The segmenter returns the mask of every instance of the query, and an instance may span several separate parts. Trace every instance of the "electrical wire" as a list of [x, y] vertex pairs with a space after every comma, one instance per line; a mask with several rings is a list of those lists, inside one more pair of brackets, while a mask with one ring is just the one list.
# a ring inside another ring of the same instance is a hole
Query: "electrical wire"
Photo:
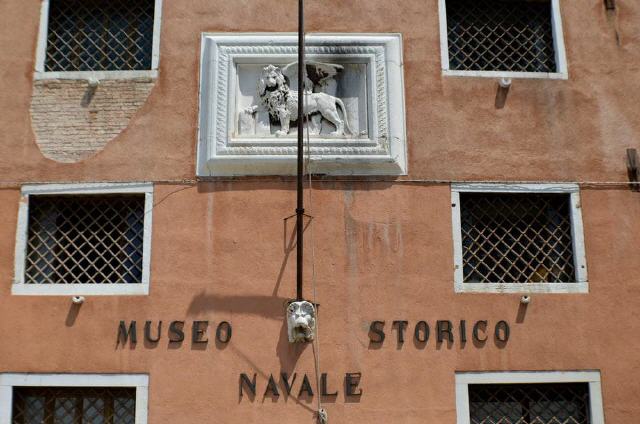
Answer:
[[[315, 374], [316, 372], [316, 381], [318, 417], [318, 422], [327, 422], [327, 416], [326, 412], [322, 407], [320, 380], [321, 379], [320, 362], [319, 331], [319, 310], [317, 300], [315, 262], [315, 251], [314, 224], [315, 218], [312, 218], [310, 223], [312, 283], [313, 303], [316, 309], [316, 329], [313, 343]], [[312, 211], [313, 207], [312, 193], [313, 189], [312, 180], [312, 175], [309, 171], [311, 161], [310, 150], [309, 116], [305, 113], [306, 137], [306, 152], [305, 169], [309, 177], [308, 182], [308, 188], [309, 210]], [[303, 104], [306, 113], [307, 109], [308, 94], [305, 90]]]
[[[580, 181], [540, 180], [467, 180], [445, 179], [411, 179], [390, 176], [385, 178], [377, 177], [363, 177], [359, 178], [317, 175], [309, 174], [309, 180], [319, 184], [327, 183], [331, 184], [340, 183], [382, 183], [394, 185], [411, 184], [436, 185], [463, 184], [576, 184], [583, 188], [614, 188], [627, 189], [631, 187], [640, 187], [640, 182], [624, 181], [594, 181], [584, 180]], [[25, 185], [64, 184], [109, 184], [140, 183], [144, 182], [163, 185], [182, 185], [195, 186], [199, 184], [232, 182], [251, 183], [282, 182], [286, 183], [291, 181], [293, 177], [287, 176], [275, 177], [263, 177], [239, 176], [237, 177], [197, 177], [193, 179], [163, 179], [155, 180], [151, 179], [119, 180], [15, 180], [0, 180], [0, 190], [20, 188]]]

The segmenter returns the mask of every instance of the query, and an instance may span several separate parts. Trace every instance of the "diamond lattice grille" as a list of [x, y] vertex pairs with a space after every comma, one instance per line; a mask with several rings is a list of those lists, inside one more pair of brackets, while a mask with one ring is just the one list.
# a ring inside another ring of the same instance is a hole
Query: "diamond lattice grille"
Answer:
[[31, 196], [29, 200], [29, 222], [25, 280], [26, 284], [90, 284], [141, 283], [142, 275], [144, 221], [144, 195], [125, 195], [97, 196]]
[[484, 283], [575, 282], [575, 278], [569, 200], [569, 194], [540, 194], [460, 193], [461, 221], [463, 257], [464, 282]]
[[154, 20], [154, 0], [50, 0], [47, 49], [45, 71], [104, 71], [127, 70], [151, 70]]
[[590, 424], [588, 383], [567, 383], [557, 384], [504, 384], [482, 385], [469, 385], [470, 418], [472, 424]]
[[15, 387], [13, 391], [13, 405], [12, 424], [135, 424], [135, 388], [73, 387], [75, 388], [47, 387]]
[[500, 71], [533, 72], [556, 72], [555, 52], [552, 27], [552, 14], [550, 0], [446, 0], [449, 64], [451, 70]]

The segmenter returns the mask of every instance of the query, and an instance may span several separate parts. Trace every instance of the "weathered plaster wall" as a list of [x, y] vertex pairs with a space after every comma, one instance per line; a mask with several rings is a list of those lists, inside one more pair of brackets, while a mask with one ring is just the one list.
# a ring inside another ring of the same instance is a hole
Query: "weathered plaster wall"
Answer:
[[[503, 110], [494, 109], [497, 82], [490, 79], [442, 78], [437, 0], [404, 1], [401, 8], [384, 0], [330, 1], [308, 3], [306, 24], [309, 32], [398, 32], [403, 33], [410, 178], [445, 179], [590, 180], [625, 180], [624, 148], [638, 146], [633, 136], [640, 131], [640, 111], [634, 102], [640, 95], [638, 74], [640, 27], [640, 3], [620, 0], [616, 17], [608, 17], [600, 0], [562, 0], [561, 5], [569, 67], [569, 81], [515, 81]], [[37, 148], [35, 135], [31, 129], [29, 112], [39, 15], [39, 1], [10, 1], [0, 4], [0, 47], [4, 53], [0, 81], [4, 155], [0, 159], [0, 180], [15, 179], [14, 169], [21, 169], [20, 180], [77, 179], [169, 179], [190, 177], [194, 174], [197, 118], [199, 41], [201, 32], [244, 32], [296, 31], [296, 9], [290, 3], [265, 0], [235, 2], [187, 0], [166, 2], [163, 8], [159, 79], [147, 102], [129, 124], [128, 130], [96, 156], [71, 166], [48, 161]]]
[[[314, 183], [313, 206], [316, 268], [320, 317], [321, 364], [342, 394], [327, 404], [332, 423], [455, 423], [454, 372], [470, 370], [601, 369], [607, 424], [629, 424], [639, 417], [640, 369], [636, 358], [640, 345], [639, 295], [634, 283], [639, 273], [638, 248], [640, 197], [626, 190], [585, 188], [582, 195], [590, 289], [589, 295], [536, 295], [526, 311], [521, 311], [517, 295], [454, 294], [449, 186], [391, 182], [345, 183], [327, 181]], [[10, 295], [19, 189], [0, 190], [0, 346], [0, 372], [147, 372], [151, 375], [150, 422], [156, 424], [191, 422], [312, 422], [312, 400], [237, 399], [238, 373], [259, 373], [259, 393], [264, 392], [264, 376], [281, 370], [314, 373], [311, 346], [300, 352], [285, 343], [281, 304], [294, 295], [294, 255], [287, 255], [282, 219], [294, 211], [294, 186], [288, 181], [252, 179], [245, 181], [156, 186], [150, 296], [142, 297], [91, 297], [77, 310], [66, 297], [19, 297]], [[308, 2], [307, 23], [310, 32], [399, 32], [403, 33], [410, 179], [626, 181], [625, 147], [639, 147], [640, 49], [640, 3], [620, 0], [617, 18], [606, 16], [601, 0], [562, 0], [570, 78], [566, 81], [515, 81], [504, 109], [495, 110], [496, 80], [441, 78], [437, 0], [393, 2], [378, 0]], [[169, 180], [194, 177], [197, 124], [199, 38], [202, 31], [296, 31], [296, 14], [292, 2], [175, 0], [164, 2], [160, 70], [156, 86], [124, 131], [96, 155], [71, 165], [48, 160], [37, 147], [30, 111], [40, 2], [11, 0], [0, 2], [0, 112], [0, 183], [20, 181]], [[181, 346], [137, 344], [136, 348], [115, 346], [118, 320], [191, 320], [232, 321], [235, 335], [227, 348], [211, 343], [203, 350], [186, 340]], [[509, 345], [435, 345], [434, 338], [423, 348], [408, 341], [397, 347], [388, 322], [395, 320], [507, 320], [513, 325]], [[364, 395], [359, 401], [344, 398], [338, 375], [361, 370]], [[367, 327], [373, 319], [387, 320], [387, 342], [377, 350], [368, 345]]]
[[[535, 295], [527, 309], [520, 308], [518, 295], [454, 294], [449, 187], [442, 186], [328, 183], [317, 185], [313, 199], [317, 294], [320, 305], [320, 370], [329, 373], [330, 389], [338, 389], [339, 397], [325, 399], [332, 422], [455, 423], [454, 371], [493, 370], [601, 370], [607, 424], [628, 424], [640, 415], [637, 399], [640, 383], [636, 353], [640, 347], [640, 321], [636, 309], [640, 296], [632, 283], [640, 271], [636, 242], [639, 231], [640, 196], [625, 190], [583, 190], [582, 199], [590, 282], [589, 295]], [[10, 297], [11, 253], [1, 257], [0, 319], [0, 369], [18, 372], [145, 372], [150, 374], [150, 422], [163, 424], [190, 422], [312, 422], [313, 399], [262, 398], [268, 376], [282, 371], [299, 373], [293, 391], [297, 394], [302, 373], [314, 375], [312, 347], [293, 347], [287, 343], [283, 313], [285, 300], [295, 296], [295, 250], [288, 254], [282, 219], [291, 212], [294, 185], [258, 181], [157, 187], [152, 251], [151, 294], [146, 297], [91, 297], [78, 309], [67, 297]], [[437, 319], [470, 322], [507, 320], [511, 325], [511, 338], [505, 346], [489, 338], [486, 344], [461, 343], [456, 333], [454, 344], [437, 344], [433, 327]], [[169, 320], [231, 321], [234, 339], [226, 346], [211, 341], [206, 347], [193, 345], [188, 331], [182, 344], [168, 344], [166, 331]], [[139, 341], [136, 346], [116, 346], [117, 324], [122, 320], [164, 320], [163, 338], [157, 345]], [[14, 191], [1, 191], [0, 212], [6, 218], [0, 226], [0, 248], [12, 252], [18, 194]], [[361, 399], [344, 398], [343, 373], [363, 372]], [[238, 379], [241, 372], [258, 374], [258, 396], [238, 398]], [[386, 320], [387, 341], [381, 346], [369, 345], [368, 330], [371, 320]], [[427, 345], [413, 343], [413, 327], [418, 320], [428, 320], [433, 330]], [[390, 321], [406, 319], [410, 324], [404, 345], [398, 345]], [[311, 255], [307, 255], [305, 295], [311, 297]], [[311, 231], [307, 231], [307, 250], [311, 247]]]

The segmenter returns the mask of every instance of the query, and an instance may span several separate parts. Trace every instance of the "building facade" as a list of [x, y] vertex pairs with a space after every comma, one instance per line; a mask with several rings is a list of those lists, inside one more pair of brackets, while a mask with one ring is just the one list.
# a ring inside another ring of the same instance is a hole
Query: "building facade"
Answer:
[[630, 0], [464, 1], [308, 1], [305, 9], [308, 61], [305, 99], [308, 109], [306, 203], [304, 298], [316, 305], [316, 340], [290, 344], [285, 309], [296, 296], [295, 214], [295, 119], [297, 79], [290, 65], [296, 61], [297, 1], [138, 0], [134, 1], [6, 0], [0, 3], [2, 154], [0, 158], [0, 315], [0, 423], [156, 423], [317, 422], [320, 408], [332, 423], [634, 423], [640, 419], [639, 315], [636, 311], [640, 194], [636, 191], [640, 85], [640, 5]]

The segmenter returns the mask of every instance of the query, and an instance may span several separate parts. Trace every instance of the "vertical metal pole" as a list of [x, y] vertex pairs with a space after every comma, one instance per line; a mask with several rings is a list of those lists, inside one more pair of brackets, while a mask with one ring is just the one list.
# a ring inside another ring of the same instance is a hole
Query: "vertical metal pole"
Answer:
[[298, 60], [298, 144], [297, 151], [298, 155], [297, 160], [297, 194], [296, 225], [297, 233], [296, 237], [297, 251], [297, 301], [303, 300], [303, 236], [304, 214], [303, 191], [303, 153], [304, 113], [304, 91], [305, 75], [306, 71], [304, 62], [305, 58], [304, 15], [304, 0], [299, 0]]

